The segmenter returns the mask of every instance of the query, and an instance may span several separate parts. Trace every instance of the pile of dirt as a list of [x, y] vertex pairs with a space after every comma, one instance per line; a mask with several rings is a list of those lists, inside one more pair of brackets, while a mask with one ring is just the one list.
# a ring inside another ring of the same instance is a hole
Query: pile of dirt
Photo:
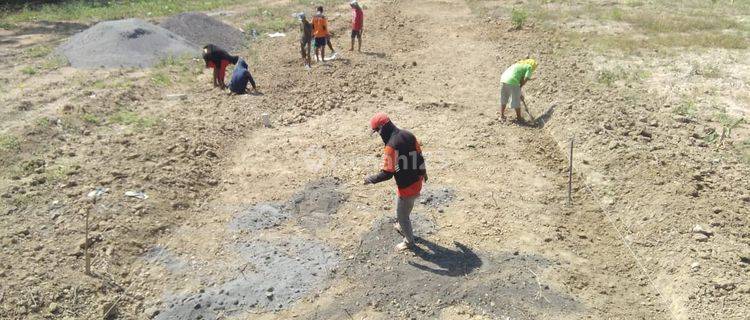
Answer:
[[58, 53], [66, 57], [73, 67], [80, 68], [148, 67], [169, 56], [198, 55], [197, 47], [180, 36], [160, 27], [139, 19], [127, 19], [125, 20], [107, 21], [99, 23], [86, 30], [75, 35], [57, 49]]
[[242, 31], [214, 18], [202, 13], [192, 12], [180, 14], [172, 17], [160, 24], [164, 28], [183, 37], [196, 45], [201, 47], [207, 44], [213, 44], [218, 46], [227, 50], [233, 50], [240, 49], [245, 43], [245, 35]]

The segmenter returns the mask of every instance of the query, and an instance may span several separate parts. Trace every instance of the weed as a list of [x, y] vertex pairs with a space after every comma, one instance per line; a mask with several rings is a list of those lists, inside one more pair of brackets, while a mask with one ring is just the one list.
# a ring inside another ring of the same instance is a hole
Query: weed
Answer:
[[100, 120], [97, 116], [94, 115], [89, 113], [86, 113], [82, 115], [81, 118], [84, 122], [89, 123], [95, 125], [99, 125], [101, 121]]
[[528, 16], [528, 13], [522, 9], [518, 9], [514, 8], [511, 12], [511, 22], [514, 29], [519, 30], [523, 27]]
[[682, 103], [674, 108], [673, 112], [677, 114], [682, 116], [691, 117], [695, 115], [697, 111], [697, 107], [693, 101], [683, 101]]
[[24, 56], [31, 58], [38, 58], [43, 57], [49, 55], [53, 51], [52, 47], [45, 45], [39, 45], [28, 48], [23, 52]]
[[727, 138], [731, 136], [732, 130], [739, 126], [740, 124], [744, 123], [744, 118], [740, 117], [734, 117], [728, 114], [727, 114], [725, 110], [716, 114], [716, 120], [721, 124], [724, 133]]
[[167, 86], [172, 83], [171, 78], [165, 72], [161, 71], [157, 71], [152, 74], [150, 79], [152, 83], [153, 83], [158, 86]]
[[67, 64], [67, 59], [61, 56], [57, 55], [53, 55], [49, 56], [43, 61], [41, 65], [42, 69], [47, 70], [54, 70], [59, 68]]
[[38, 72], [37, 71], [34, 67], [30, 66], [26, 66], [21, 69], [21, 72], [26, 75], [34, 75]]
[[38, 128], [42, 129], [46, 129], [50, 127], [51, 123], [51, 121], [46, 117], [41, 117], [37, 119], [36, 119], [35, 123]]
[[158, 120], [154, 118], [148, 117], [140, 116], [136, 113], [131, 111], [120, 111], [110, 117], [108, 121], [111, 123], [125, 125], [133, 125], [139, 128], [149, 128], [157, 124], [158, 124]]
[[16, 151], [20, 150], [20, 143], [16, 137], [11, 135], [4, 134], [0, 134], [0, 151]]

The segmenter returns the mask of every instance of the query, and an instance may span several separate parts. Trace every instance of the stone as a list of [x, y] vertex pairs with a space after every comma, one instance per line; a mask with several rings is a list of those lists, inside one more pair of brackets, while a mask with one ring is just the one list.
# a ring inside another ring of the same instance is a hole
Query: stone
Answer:
[[164, 97], [168, 100], [185, 100], [187, 99], [187, 95], [185, 94], [168, 94]]
[[53, 302], [49, 304], [48, 309], [49, 313], [54, 314], [58, 313], [60, 308], [59, 304], [55, 302]]
[[701, 234], [705, 235], [709, 237], [713, 235], [713, 231], [711, 231], [698, 224], [696, 224], [692, 229], [692, 233], [697, 234]]
[[145, 310], [144, 313], [149, 319], [153, 319], [154, 318], [158, 315], [160, 314], [160, 310], [154, 307], [150, 307]]
[[696, 233], [693, 235], [693, 239], [699, 242], [707, 242], [709, 238], [707, 235], [700, 233]]

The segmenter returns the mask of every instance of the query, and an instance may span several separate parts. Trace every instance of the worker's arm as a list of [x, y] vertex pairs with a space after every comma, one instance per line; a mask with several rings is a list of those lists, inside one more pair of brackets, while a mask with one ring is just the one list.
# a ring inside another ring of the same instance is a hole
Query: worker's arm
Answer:
[[384, 150], [384, 160], [383, 167], [379, 173], [369, 176], [365, 178], [364, 184], [373, 184], [389, 180], [394, 176], [396, 163], [396, 153], [395, 149], [391, 148], [390, 146], [386, 146]]
[[247, 75], [249, 79], [249, 81], [253, 88], [253, 90], [257, 90], [256, 85], [256, 84], [252, 75], [249, 71], [246, 71]]

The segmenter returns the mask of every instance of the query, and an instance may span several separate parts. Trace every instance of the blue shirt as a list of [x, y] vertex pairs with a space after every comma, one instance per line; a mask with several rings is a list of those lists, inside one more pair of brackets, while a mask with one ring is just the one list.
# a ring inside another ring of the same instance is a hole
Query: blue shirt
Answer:
[[239, 59], [239, 60], [232, 74], [232, 78], [229, 87], [230, 91], [237, 94], [244, 94], [246, 91], [247, 85], [250, 80], [250, 77], [247, 63], [243, 59]]

